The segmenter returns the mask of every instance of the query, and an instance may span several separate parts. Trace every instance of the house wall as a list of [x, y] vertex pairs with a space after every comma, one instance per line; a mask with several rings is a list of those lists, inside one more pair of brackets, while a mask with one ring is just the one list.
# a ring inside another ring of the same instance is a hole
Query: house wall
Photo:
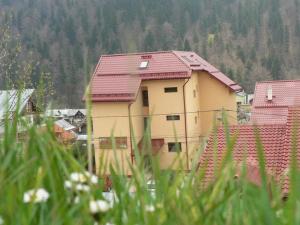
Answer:
[[[151, 136], [153, 139], [158, 138], [164, 138], [165, 143], [159, 152], [160, 166], [162, 169], [166, 169], [172, 167], [177, 169], [180, 162], [185, 169], [186, 167], [186, 158], [185, 135], [184, 114], [183, 87], [185, 80], [183, 79], [178, 79], [176, 80], [161, 80], [145, 81], [142, 83], [142, 87], [147, 87], [148, 91], [149, 99], [149, 113], [151, 117]], [[168, 142], [176, 142], [176, 140], [181, 143], [182, 150], [180, 153], [168, 151]], [[172, 121], [167, 121], [166, 116], [169, 115], [180, 115], [180, 120]], [[165, 93], [165, 87], [177, 87], [177, 92]]]
[[200, 98], [198, 79], [198, 74], [194, 71], [191, 77], [188, 81], [187, 81], [185, 89], [186, 106], [186, 110], [187, 128], [188, 149], [189, 163], [189, 169], [191, 169], [193, 159], [195, 159], [196, 150], [198, 149], [202, 139], [201, 138], [202, 134], [201, 125], [203, 122], [201, 118], [200, 117], [200, 105], [199, 96]]
[[[101, 173], [110, 174], [109, 166], [113, 165], [116, 170], [118, 165], [122, 172], [128, 175], [131, 175], [130, 165], [128, 164], [132, 162], [131, 153], [131, 149], [134, 147], [133, 140], [131, 144], [130, 138], [131, 136], [130, 132], [129, 119], [129, 103], [112, 102], [110, 103], [101, 102], [97, 103], [93, 103], [92, 108], [93, 130], [95, 151], [96, 163], [96, 172]], [[134, 133], [135, 141], [138, 142], [143, 134], [143, 117], [134, 115], [142, 115], [142, 100], [140, 91], [135, 102], [131, 104], [130, 109], [132, 117], [132, 126]], [[127, 149], [100, 149], [100, 145], [99, 140], [100, 137], [127, 137]]]
[[[91, 113], [93, 121], [93, 132], [95, 152], [96, 169], [97, 173], [111, 174], [109, 168], [112, 164], [116, 170], [118, 166], [125, 174], [125, 172], [129, 173], [129, 169], [126, 158], [130, 159], [129, 123], [128, 120], [128, 103], [96, 103], [98, 102], [92, 104], [92, 109]], [[117, 137], [127, 137], [127, 149], [115, 149], [117, 150], [109, 149], [100, 149], [99, 137], [110, 137], [112, 136]]]
[[201, 114], [200, 112], [201, 122], [201, 127], [202, 135], [207, 137], [211, 131], [213, 127], [213, 122], [215, 117], [217, 118], [221, 118], [222, 112], [214, 112], [214, 110], [222, 110], [222, 108], [226, 110], [232, 110], [235, 112], [226, 112], [227, 117], [229, 124], [233, 125], [237, 124], [237, 114], [236, 97], [235, 92], [231, 91], [230, 89], [215, 78], [214, 78], [206, 72], [198, 72], [199, 97], [200, 105]]

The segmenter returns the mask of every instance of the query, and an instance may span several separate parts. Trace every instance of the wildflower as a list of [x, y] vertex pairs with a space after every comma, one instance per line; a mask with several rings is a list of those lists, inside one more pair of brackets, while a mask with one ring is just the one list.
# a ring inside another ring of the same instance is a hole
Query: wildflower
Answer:
[[81, 183], [85, 183], [87, 180], [87, 178], [84, 174], [80, 173], [71, 173], [70, 176], [71, 181], [74, 182]]
[[149, 212], [154, 212], [155, 210], [155, 209], [154, 205], [146, 205], [145, 208], [146, 211]]
[[24, 193], [23, 198], [24, 203], [35, 202], [33, 203], [46, 202], [49, 197], [49, 194], [45, 189], [41, 188], [39, 189], [33, 189], [28, 191]]
[[80, 183], [84, 183], [91, 182], [93, 184], [97, 184], [98, 182], [98, 177], [88, 172], [83, 173], [79, 173], [75, 172], [70, 174], [70, 178], [71, 182]]
[[77, 195], [74, 199], [74, 203], [77, 204], [80, 202], [80, 199]]
[[102, 195], [105, 200], [110, 204], [110, 208], [113, 208], [116, 198], [117, 197], [113, 194], [115, 193], [109, 192], [103, 192]]
[[93, 214], [95, 214], [101, 212], [106, 212], [108, 211], [110, 207], [108, 203], [109, 202], [107, 202], [103, 200], [97, 200], [95, 201], [90, 201], [89, 208], [90, 208], [90, 212]]
[[76, 190], [78, 191], [89, 192], [90, 191], [90, 187], [87, 185], [81, 184], [77, 184], [75, 187]]
[[4, 221], [2, 217], [0, 215], [0, 225], [3, 225], [4, 223]]
[[98, 177], [88, 172], [85, 172], [85, 174], [87, 177], [88, 179], [89, 177], [89, 181], [93, 184], [97, 184], [98, 182]]
[[72, 182], [68, 180], [67, 179], [64, 183], [64, 187], [67, 189], [71, 189], [73, 186]]

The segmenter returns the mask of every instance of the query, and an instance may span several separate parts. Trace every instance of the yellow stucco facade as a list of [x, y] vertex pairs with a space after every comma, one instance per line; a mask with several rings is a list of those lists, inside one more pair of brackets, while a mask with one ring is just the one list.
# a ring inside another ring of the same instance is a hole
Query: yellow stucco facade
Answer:
[[[224, 109], [228, 111], [229, 124], [236, 124], [236, 106], [235, 93], [222, 83], [206, 72], [193, 72], [192, 76], [188, 79], [154, 80], [142, 81], [138, 94], [135, 101], [131, 103], [119, 102], [92, 102], [92, 109], [93, 129], [96, 163], [97, 170], [103, 169], [105, 162], [114, 166], [116, 165], [116, 160], [124, 173], [130, 176], [130, 164], [134, 163], [133, 150], [133, 144], [130, 138], [139, 144], [144, 134], [144, 117], [151, 116], [151, 139], [163, 139], [163, 143], [158, 151], [158, 155], [161, 169], [166, 169], [172, 167], [174, 169], [178, 168], [178, 163], [182, 163], [184, 169], [190, 170], [194, 154], [201, 144], [209, 134], [213, 127], [214, 121], [220, 119], [220, 114], [216, 111]], [[122, 149], [107, 149], [108, 147], [101, 149], [99, 141], [112, 136], [126, 138], [128, 144], [122, 145]], [[170, 151], [173, 142], [177, 142], [181, 144], [181, 152]], [[149, 104], [147, 107], [143, 106], [143, 91], [148, 90], [148, 100]], [[131, 115], [132, 127], [132, 133], [130, 129], [129, 115]], [[173, 88], [174, 91], [166, 91], [165, 88]], [[108, 166], [104, 173], [109, 173]], [[173, 163], [176, 158], [180, 159]]]

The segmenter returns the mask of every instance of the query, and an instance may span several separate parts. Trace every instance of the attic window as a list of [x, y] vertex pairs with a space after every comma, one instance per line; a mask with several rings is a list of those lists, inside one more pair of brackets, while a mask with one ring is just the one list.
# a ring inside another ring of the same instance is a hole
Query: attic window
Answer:
[[149, 61], [142, 61], [140, 64], [139, 68], [142, 69], [144, 69], [148, 67]]

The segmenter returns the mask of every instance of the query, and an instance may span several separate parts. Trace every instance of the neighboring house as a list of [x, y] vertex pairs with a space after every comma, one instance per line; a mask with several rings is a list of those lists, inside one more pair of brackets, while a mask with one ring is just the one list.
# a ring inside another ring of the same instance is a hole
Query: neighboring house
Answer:
[[[244, 163], [245, 163], [247, 171], [246, 175], [249, 180], [258, 185], [262, 184], [259, 171], [259, 165], [257, 149], [256, 134], [260, 137], [264, 152], [265, 162], [268, 177], [273, 178], [277, 181], [282, 184], [281, 189], [282, 187], [283, 194], [287, 194], [289, 188], [288, 175], [289, 166], [293, 147], [293, 137], [296, 141], [300, 139], [300, 107], [293, 107], [288, 110], [287, 117], [285, 123], [277, 124], [269, 124], [230, 126], [228, 130], [231, 137], [236, 135], [236, 139], [233, 151], [233, 158], [237, 166], [237, 176], [240, 176], [239, 171]], [[205, 182], [206, 184], [214, 180], [216, 170], [213, 168], [219, 168], [226, 149], [226, 137], [224, 127], [220, 127], [216, 133], [210, 135], [207, 147], [201, 157], [199, 164], [200, 169], [205, 169]], [[296, 149], [299, 167], [300, 165], [300, 145], [295, 145]]]
[[237, 105], [246, 106], [248, 106], [252, 104], [254, 95], [252, 94], [248, 94], [245, 92], [238, 92], [236, 95], [236, 99]]
[[91, 95], [94, 143], [97, 169], [100, 167], [100, 158], [102, 154], [113, 164], [115, 162], [112, 142], [110, 136], [114, 134], [117, 160], [126, 174], [130, 173], [127, 159], [134, 164], [134, 142], [139, 146], [143, 146], [142, 141], [146, 127], [150, 126], [152, 151], [159, 154], [161, 169], [169, 168], [179, 153], [184, 165], [188, 171], [191, 167], [191, 162], [193, 154], [205, 137], [209, 135], [216, 118], [220, 118], [222, 109], [227, 110], [230, 124], [236, 124], [237, 116], [235, 93], [241, 90], [241, 87], [196, 54], [192, 52], [169, 51], [165, 52], [107, 55], [101, 57], [91, 80]]
[[238, 112], [238, 120], [240, 124], [244, 124], [249, 122], [250, 118], [251, 104], [252, 106], [253, 98], [254, 94], [248, 94], [244, 92], [238, 92], [236, 95], [236, 100]]
[[[34, 89], [26, 89], [22, 91], [14, 90], [1, 90], [0, 93], [0, 136], [4, 131], [4, 120], [7, 119], [11, 121], [17, 113], [23, 118], [27, 118], [29, 123], [33, 123], [35, 121], [36, 117], [39, 113], [39, 111], [33, 99]], [[19, 131], [22, 130], [20, 127]], [[18, 108], [18, 113], [17, 111]]]
[[[237, 138], [233, 153], [233, 158], [238, 165], [245, 159], [246, 165], [248, 169], [247, 177], [256, 184], [260, 184], [260, 180], [255, 133], [257, 131], [261, 139], [266, 160], [266, 166], [268, 175], [278, 181], [284, 181], [282, 188], [284, 193], [288, 193], [288, 180], [287, 173], [291, 156], [293, 136], [297, 142], [300, 138], [300, 80], [283, 80], [279, 81], [268, 81], [258, 82], [256, 85], [251, 113], [251, 119], [249, 125], [230, 126], [229, 131], [230, 135], [237, 135]], [[200, 160], [199, 166], [207, 169], [206, 180], [213, 180], [214, 176], [214, 164], [220, 164], [221, 158], [226, 148], [226, 140], [224, 128], [220, 127], [215, 134], [211, 134], [208, 144]], [[214, 146], [217, 142], [216, 155], [216, 161], [213, 162]], [[300, 159], [300, 147], [296, 144], [297, 157]]]
[[50, 117], [54, 119], [54, 120], [58, 120], [63, 119], [67, 121], [71, 124], [75, 126], [77, 128], [76, 131], [79, 134], [86, 134], [86, 110], [84, 109], [55, 109], [51, 110], [47, 110], [45, 114], [48, 117]]
[[255, 124], [283, 124], [287, 122], [288, 111], [289, 107], [300, 106], [300, 80], [280, 80], [278, 81], [267, 81], [259, 82], [256, 84], [251, 114], [251, 122]]
[[74, 143], [77, 139], [77, 136], [75, 132], [76, 129], [77, 128], [65, 120], [63, 119], [60, 120], [56, 121], [54, 124], [54, 132], [59, 141], [60, 141], [65, 144], [70, 144]]

